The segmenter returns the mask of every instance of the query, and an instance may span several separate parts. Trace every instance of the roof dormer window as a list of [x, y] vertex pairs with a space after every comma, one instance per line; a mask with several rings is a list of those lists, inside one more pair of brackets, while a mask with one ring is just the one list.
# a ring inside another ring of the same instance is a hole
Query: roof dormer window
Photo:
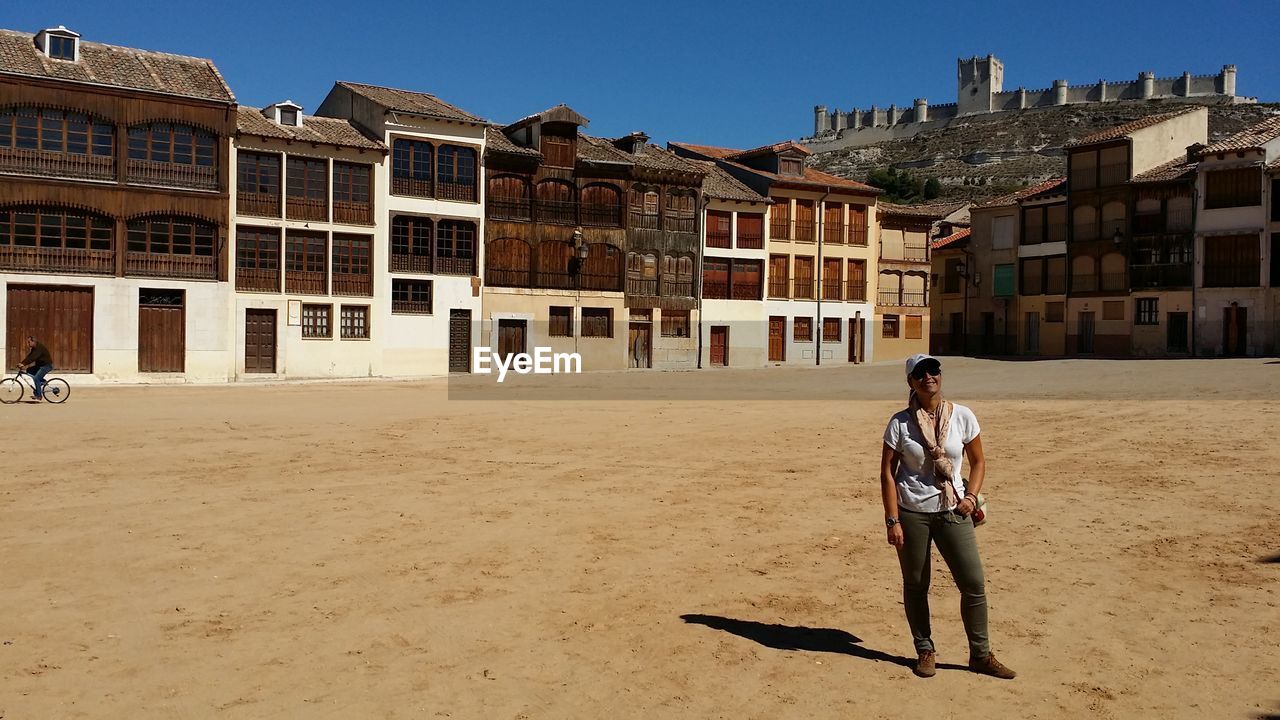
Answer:
[[780, 174], [799, 177], [803, 175], [803, 162], [800, 158], [790, 157], [779, 157], [780, 169]]
[[79, 35], [62, 26], [56, 28], [46, 29], [37, 34], [35, 39], [37, 47], [48, 57], [52, 59], [75, 62], [79, 61]]
[[280, 125], [298, 127], [302, 126], [302, 107], [289, 100], [266, 107], [262, 112], [265, 117]]

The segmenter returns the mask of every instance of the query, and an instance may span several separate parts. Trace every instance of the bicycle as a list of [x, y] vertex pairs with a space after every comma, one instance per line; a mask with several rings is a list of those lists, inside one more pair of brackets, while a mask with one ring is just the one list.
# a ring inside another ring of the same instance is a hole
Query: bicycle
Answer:
[[[0, 403], [7, 404], [12, 404], [22, 400], [28, 389], [34, 399], [35, 391], [34, 379], [31, 374], [24, 371], [16, 371], [14, 376], [0, 380]], [[44, 382], [43, 399], [51, 404], [59, 404], [63, 402], [69, 397], [71, 389], [69, 384], [65, 379], [58, 377], [46, 377]]]

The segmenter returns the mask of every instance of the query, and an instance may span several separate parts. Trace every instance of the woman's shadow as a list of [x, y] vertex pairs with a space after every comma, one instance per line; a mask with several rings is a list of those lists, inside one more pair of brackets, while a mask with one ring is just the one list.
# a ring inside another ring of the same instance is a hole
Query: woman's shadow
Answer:
[[[843, 654], [870, 660], [888, 662], [912, 669], [916, 663], [913, 659], [866, 648], [860, 645], [861, 639], [846, 631], [832, 628], [815, 628], [762, 623], [703, 614], [686, 614], [679, 617], [687, 623], [703, 625], [713, 629], [724, 631], [756, 642], [767, 647], [782, 650], [820, 652]], [[964, 670], [965, 666], [939, 663], [938, 668]]]

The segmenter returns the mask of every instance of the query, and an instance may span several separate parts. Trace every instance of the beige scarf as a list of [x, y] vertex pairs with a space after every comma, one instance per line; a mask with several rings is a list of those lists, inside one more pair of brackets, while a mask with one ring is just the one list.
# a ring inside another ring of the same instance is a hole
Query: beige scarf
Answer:
[[932, 461], [934, 469], [934, 481], [941, 491], [945, 510], [952, 509], [957, 503], [957, 497], [954, 485], [954, 465], [944, 450], [953, 410], [953, 404], [945, 400], [940, 401], [936, 416], [931, 417], [928, 412], [922, 405], [916, 393], [912, 391], [909, 398], [909, 406], [910, 414], [919, 428], [923, 439], [926, 459]]

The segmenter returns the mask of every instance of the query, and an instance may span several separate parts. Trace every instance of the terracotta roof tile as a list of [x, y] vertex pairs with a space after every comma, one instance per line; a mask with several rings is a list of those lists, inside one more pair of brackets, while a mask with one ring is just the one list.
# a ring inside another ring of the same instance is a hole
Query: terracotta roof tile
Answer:
[[1035, 195], [1048, 194], [1053, 191], [1065, 192], [1066, 178], [1054, 178], [973, 206], [979, 208], [988, 208], [1008, 206]]
[[637, 151], [633, 154], [627, 154], [634, 162], [636, 166], [658, 171], [667, 171], [698, 174], [706, 173], [702, 164], [681, 157], [667, 150], [649, 143], [644, 143], [637, 146]]
[[386, 145], [368, 137], [349, 121], [333, 118], [303, 115], [303, 125], [299, 127], [278, 124], [262, 115], [260, 110], [240, 105], [238, 109], [237, 134], [328, 144], [350, 147], [386, 151]]
[[1077, 140], [1066, 143], [1065, 147], [1071, 148], [1115, 140], [1123, 138], [1137, 131], [1153, 126], [1170, 119], [1189, 113], [1199, 111], [1202, 106], [1191, 106], [1180, 110], [1146, 116], [1120, 125], [1087, 135]]
[[1267, 173], [1280, 173], [1280, 158], [1270, 163], [1266, 168]]
[[971, 232], [971, 228], [964, 228], [952, 234], [942, 238], [932, 241], [931, 246], [934, 250], [940, 249], [960, 243], [968, 239]]
[[236, 98], [211, 60], [109, 45], [80, 40], [80, 60], [76, 62], [50, 59], [35, 46], [34, 35], [10, 30], [0, 30], [0, 72], [160, 93], [233, 104]]
[[1242, 150], [1259, 149], [1265, 144], [1274, 140], [1280, 136], [1280, 115], [1276, 115], [1215, 143], [1209, 145], [1201, 150], [1201, 157], [1211, 154]]
[[694, 153], [717, 159], [722, 159], [727, 158], [740, 152], [740, 151], [732, 149], [713, 146], [698, 145], [689, 143], [669, 142], [668, 145], [677, 147], [688, 150]]
[[771, 203], [770, 199], [754, 191], [734, 177], [713, 161], [691, 160], [687, 162], [695, 163], [707, 172], [702, 184], [703, 194], [708, 197], [723, 200], [744, 202]]
[[538, 151], [532, 148], [528, 148], [518, 145], [500, 130], [491, 127], [485, 129], [486, 147], [486, 152], [490, 151], [540, 159], [544, 156]]
[[635, 165], [632, 157], [627, 153], [613, 146], [609, 141], [579, 133], [579, 141], [576, 145], [578, 159], [587, 162], [627, 165]]
[[684, 149], [694, 153], [728, 162], [780, 184], [803, 185], [811, 185], [826, 188], [838, 188], [857, 192], [861, 194], [880, 194], [884, 191], [867, 184], [829, 174], [806, 166], [801, 177], [786, 176], [747, 166], [733, 160], [733, 158], [743, 156], [744, 152], [734, 149], [675, 142], [669, 142], [668, 145]]
[[1134, 183], [1141, 183], [1164, 182], [1194, 177], [1197, 170], [1198, 163], [1189, 161], [1184, 157], [1180, 157], [1133, 177], [1129, 182]]
[[933, 219], [941, 219], [956, 212], [970, 203], [966, 202], [937, 203], [929, 204], [904, 205], [882, 201], [877, 204], [878, 214], [882, 216], [887, 215], [914, 217]]
[[727, 157], [730, 159], [739, 160], [767, 153], [775, 153], [787, 150], [795, 150], [806, 156], [812, 155], [812, 152], [806, 148], [793, 141], [784, 141], [777, 143], [763, 146], [743, 151], [736, 151], [731, 155]]
[[470, 123], [485, 124], [486, 121], [432, 95], [425, 93], [370, 85], [340, 81], [336, 84], [389, 110], [429, 117]]

